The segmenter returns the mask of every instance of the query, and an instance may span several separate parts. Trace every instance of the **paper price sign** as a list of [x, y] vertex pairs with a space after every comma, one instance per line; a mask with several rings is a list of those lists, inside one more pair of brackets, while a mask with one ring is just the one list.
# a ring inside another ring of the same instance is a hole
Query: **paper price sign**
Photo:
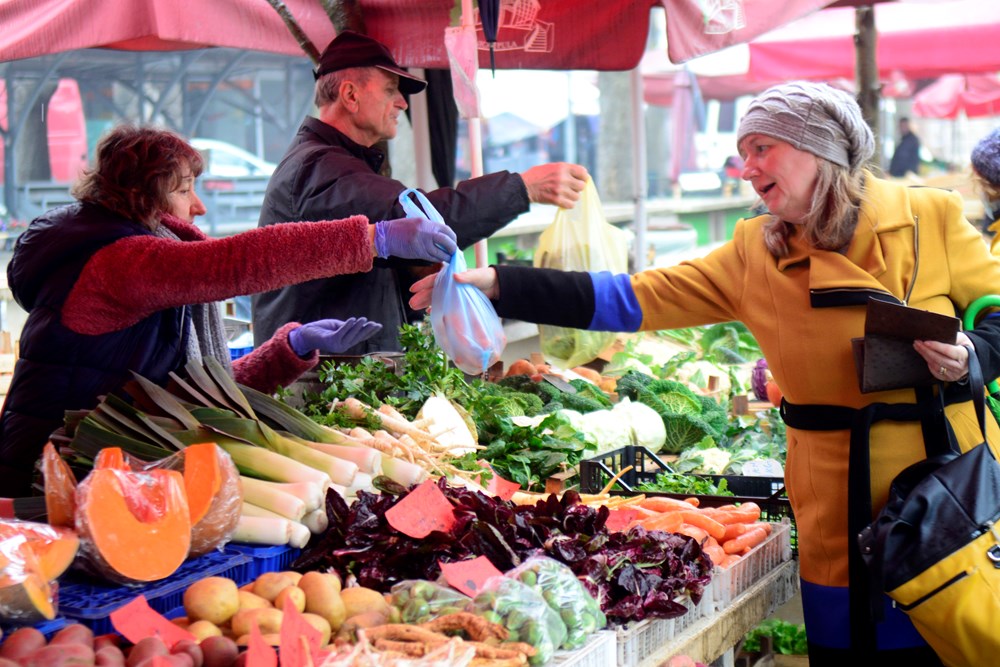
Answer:
[[487, 484], [486, 490], [490, 495], [498, 497], [504, 500], [508, 500], [521, 488], [519, 484], [500, 477], [487, 461], [481, 459], [477, 462], [493, 474]]
[[140, 595], [110, 614], [110, 619], [115, 630], [129, 641], [134, 644], [147, 637], [159, 636], [167, 647], [172, 647], [176, 642], [184, 639], [195, 641], [195, 636], [164, 617], [150, 607], [144, 596]]
[[482, 587], [486, 580], [494, 576], [502, 576], [501, 572], [484, 555], [473, 559], [449, 563], [438, 562], [445, 579], [450, 586], [471, 597], [475, 597]]
[[606, 529], [610, 532], [614, 532], [621, 531], [627, 528], [630, 523], [638, 516], [638, 511], [626, 508], [624, 509], [615, 509], [611, 510], [605, 525]]
[[433, 480], [427, 480], [414, 489], [405, 497], [385, 513], [386, 519], [393, 528], [406, 535], [418, 539], [423, 538], [434, 531], [449, 532], [455, 523], [454, 508]]

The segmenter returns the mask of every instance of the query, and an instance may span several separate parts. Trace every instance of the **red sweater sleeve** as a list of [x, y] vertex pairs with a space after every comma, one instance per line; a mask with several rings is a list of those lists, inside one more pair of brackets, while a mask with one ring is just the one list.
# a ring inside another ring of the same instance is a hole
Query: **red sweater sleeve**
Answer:
[[198, 238], [182, 241], [153, 236], [128, 237], [101, 249], [86, 264], [64, 305], [62, 315], [64, 325], [80, 334], [96, 335], [123, 329], [160, 310], [183, 305], [214, 302], [235, 296], [258, 293], [305, 281], [337, 275], [370, 271], [372, 264], [367, 218], [354, 216], [344, 220], [271, 225], [224, 238]]
[[234, 377], [237, 382], [269, 394], [274, 392], [278, 386], [288, 386], [298, 379], [302, 374], [317, 364], [319, 360], [319, 354], [316, 350], [306, 359], [301, 358], [291, 347], [288, 341], [288, 335], [291, 330], [300, 326], [298, 322], [290, 322], [279, 328], [270, 340], [248, 354], [236, 360], [233, 364]]

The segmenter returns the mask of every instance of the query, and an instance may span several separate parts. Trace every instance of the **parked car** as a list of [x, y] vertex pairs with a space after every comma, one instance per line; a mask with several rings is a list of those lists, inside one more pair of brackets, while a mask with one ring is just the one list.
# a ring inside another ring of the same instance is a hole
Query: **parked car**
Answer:
[[205, 159], [205, 175], [219, 177], [260, 176], [270, 175], [275, 170], [276, 164], [262, 159], [251, 153], [237, 146], [223, 141], [206, 138], [193, 138], [191, 142], [192, 146], [201, 152]]

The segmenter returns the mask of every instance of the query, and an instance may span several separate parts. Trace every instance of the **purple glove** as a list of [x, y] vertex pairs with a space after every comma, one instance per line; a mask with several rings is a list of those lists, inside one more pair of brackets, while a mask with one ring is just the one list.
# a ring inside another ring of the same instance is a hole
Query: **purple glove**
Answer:
[[383, 328], [380, 323], [372, 322], [363, 317], [357, 318], [352, 317], [345, 321], [334, 319], [319, 320], [302, 325], [290, 331], [288, 335], [289, 344], [298, 355], [304, 358], [310, 355], [314, 349], [327, 354], [336, 354], [346, 350], [378, 333]]
[[379, 257], [394, 256], [407, 259], [416, 259], [434, 262], [446, 262], [457, 249], [455, 232], [446, 225], [422, 218], [403, 218], [394, 220], [377, 222], [375, 226], [375, 244], [376, 252]]

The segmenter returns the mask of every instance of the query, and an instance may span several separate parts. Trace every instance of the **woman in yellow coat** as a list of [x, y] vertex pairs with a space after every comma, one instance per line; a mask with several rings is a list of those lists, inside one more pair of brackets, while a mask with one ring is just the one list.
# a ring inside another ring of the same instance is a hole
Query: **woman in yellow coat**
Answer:
[[[742, 177], [751, 183], [770, 213], [737, 223], [733, 239], [703, 258], [633, 275], [589, 274], [503, 266], [472, 270], [458, 277], [486, 292], [502, 317], [583, 329], [628, 331], [668, 329], [739, 320], [754, 334], [784, 395], [788, 445], [786, 483], [798, 527], [800, 570], [811, 666], [859, 664], [941, 665], [905, 615], [886, 602], [885, 616], [875, 633], [865, 592], [867, 581], [854, 536], [886, 501], [891, 479], [905, 467], [925, 457], [920, 423], [880, 421], [870, 426], [870, 508], [865, 493], [848, 494], [848, 456], [855, 409], [878, 402], [915, 405], [915, 389], [860, 393], [850, 339], [863, 336], [867, 302], [872, 297], [954, 316], [983, 294], [1000, 292], [1000, 260], [989, 253], [979, 233], [964, 217], [960, 196], [932, 188], [910, 188], [877, 178], [863, 166], [873, 153], [874, 140], [853, 97], [826, 85], [801, 82], [772, 87], [752, 102], [738, 130], [738, 149], [746, 162]], [[989, 378], [1000, 374], [1000, 319], [986, 319], [973, 331], [959, 333], [954, 344], [918, 340], [913, 346], [952, 402], [947, 409], [964, 448], [981, 441], [963, 380], [972, 348]], [[413, 285], [412, 307], [429, 306], [433, 275]]]

